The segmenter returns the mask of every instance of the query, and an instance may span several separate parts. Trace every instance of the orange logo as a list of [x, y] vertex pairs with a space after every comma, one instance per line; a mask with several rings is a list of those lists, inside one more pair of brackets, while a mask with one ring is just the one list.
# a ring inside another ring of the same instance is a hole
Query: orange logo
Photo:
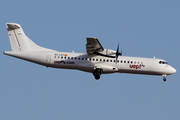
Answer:
[[64, 54], [64, 56], [67, 56], [67, 54]]

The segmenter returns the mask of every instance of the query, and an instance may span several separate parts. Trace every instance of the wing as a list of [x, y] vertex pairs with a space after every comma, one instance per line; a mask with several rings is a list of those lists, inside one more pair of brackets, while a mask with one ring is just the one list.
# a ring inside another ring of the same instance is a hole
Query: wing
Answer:
[[89, 55], [91, 55], [95, 53], [104, 51], [104, 49], [100, 43], [97, 38], [93, 37], [87, 37], [89, 38], [85, 38], [87, 39], [86, 50]]

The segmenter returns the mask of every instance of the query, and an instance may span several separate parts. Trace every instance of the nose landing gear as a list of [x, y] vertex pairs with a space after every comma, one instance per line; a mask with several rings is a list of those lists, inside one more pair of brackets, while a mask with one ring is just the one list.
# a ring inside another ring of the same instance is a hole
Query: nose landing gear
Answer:
[[166, 78], [163, 78], [164, 83], [166, 80]]
[[163, 76], [163, 80], [165, 83], [167, 75], [165, 74], [161, 76]]

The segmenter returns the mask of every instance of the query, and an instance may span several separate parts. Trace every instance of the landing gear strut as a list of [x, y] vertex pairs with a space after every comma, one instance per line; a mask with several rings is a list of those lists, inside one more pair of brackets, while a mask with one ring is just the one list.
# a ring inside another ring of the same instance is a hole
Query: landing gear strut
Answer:
[[165, 83], [167, 75], [165, 74], [161, 76], [163, 76], [163, 80]]
[[101, 73], [102, 69], [98, 68], [96, 68], [93, 72], [93, 74], [96, 80], [99, 80], [100, 78]]

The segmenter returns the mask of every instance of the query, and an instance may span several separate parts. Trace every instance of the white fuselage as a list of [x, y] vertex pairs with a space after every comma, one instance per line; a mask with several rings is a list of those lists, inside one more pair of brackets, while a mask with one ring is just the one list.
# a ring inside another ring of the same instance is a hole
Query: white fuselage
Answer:
[[119, 46], [118, 44], [117, 51], [106, 49], [104, 49], [96, 37], [88, 37], [87, 39], [86, 50], [87, 54], [81, 53], [60, 52], [46, 48], [40, 46], [34, 43], [31, 39], [26, 36], [23, 30], [19, 24], [15, 23], [6, 23], [6, 25], [11, 45], [11, 47], [12, 51], [5, 51], [4, 54], [25, 60], [32, 62], [49, 67], [57, 68], [70, 69], [74, 69], [92, 73], [97, 81], [99, 79], [101, 74], [116, 73], [114, 72], [125, 73], [140, 74], [157, 75], [161, 75], [163, 76], [163, 80], [166, 81], [166, 76], [172, 74], [176, 72], [176, 70], [165, 62], [164, 60], [160, 59], [151, 58], [131, 57], [122, 56], [122, 51], [120, 54], [119, 50]]
[[5, 51], [4, 54], [19, 58], [25, 60], [32, 62], [49, 67], [57, 68], [70, 69], [75, 69], [87, 72], [91, 72], [91, 73], [97, 68], [101, 68], [102, 70], [102, 74], [113, 73], [117, 72], [122, 73], [142, 74], [155, 75], [169, 75], [175, 73], [176, 71], [174, 68], [169, 65], [164, 63], [162, 64], [158, 63], [161, 61], [165, 61], [161, 59], [151, 58], [132, 57], [120, 56], [118, 57], [117, 64], [115, 58], [110, 58], [94, 55], [96, 56], [89, 56], [88, 54], [80, 53], [61, 52], [55, 51], [25, 51], [19, 52], [9, 51]]

